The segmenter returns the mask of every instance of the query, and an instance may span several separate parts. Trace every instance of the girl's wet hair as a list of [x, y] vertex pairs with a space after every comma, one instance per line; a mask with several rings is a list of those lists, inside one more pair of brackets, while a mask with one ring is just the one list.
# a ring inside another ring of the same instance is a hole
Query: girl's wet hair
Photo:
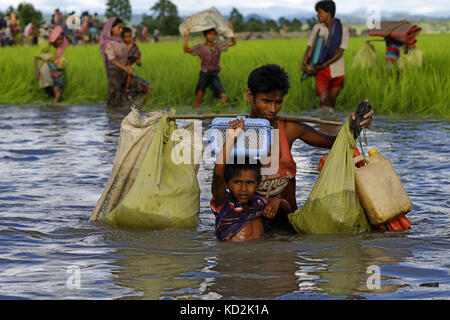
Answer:
[[330, 13], [333, 18], [335, 14], [336, 8], [334, 1], [330, 0], [324, 0], [317, 2], [315, 6], [315, 10], [317, 13], [318, 9], [321, 9], [326, 12]]
[[248, 77], [248, 81], [247, 86], [255, 97], [259, 93], [267, 93], [279, 90], [283, 92], [283, 95], [287, 94], [290, 88], [289, 77], [286, 71], [278, 65], [274, 64], [268, 64], [253, 70]]
[[252, 161], [247, 157], [243, 159], [239, 159], [235, 156], [233, 164], [225, 164], [225, 169], [224, 178], [227, 183], [233, 178], [240, 176], [242, 171], [247, 170], [254, 171], [257, 182], [259, 184], [261, 180], [261, 163], [258, 161], [260, 160]]

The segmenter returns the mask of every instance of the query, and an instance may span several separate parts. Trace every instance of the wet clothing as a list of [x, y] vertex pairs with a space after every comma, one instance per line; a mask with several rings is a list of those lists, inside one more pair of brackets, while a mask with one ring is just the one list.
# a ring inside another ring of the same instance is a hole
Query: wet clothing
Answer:
[[200, 71], [199, 78], [196, 88], [195, 92], [197, 93], [199, 91], [205, 92], [208, 87], [212, 90], [215, 97], [218, 98], [220, 97], [220, 94], [226, 93], [226, 92], [221, 80], [218, 75], [218, 72], [206, 72]]
[[248, 223], [252, 220], [261, 216], [267, 202], [266, 202], [265, 198], [255, 194], [248, 202], [249, 208], [245, 210], [242, 203], [239, 203], [228, 191], [224, 202], [217, 205], [212, 197], [210, 204], [212, 211], [216, 215], [215, 233], [218, 240], [223, 241], [228, 241], [234, 236]]
[[296, 164], [291, 153], [290, 146], [289, 146], [285, 130], [285, 122], [277, 119], [277, 123], [279, 135], [279, 149], [281, 153], [281, 158], [279, 159], [278, 170], [274, 173], [266, 174], [266, 168], [262, 168], [261, 172], [262, 176], [262, 179], [257, 189], [256, 193], [268, 199], [280, 196], [282, 199], [286, 200], [290, 207], [289, 213], [295, 211], [297, 207], [295, 192], [295, 188]]
[[332, 87], [338, 87], [342, 88], [344, 84], [345, 77], [344, 76], [340, 76], [333, 78], [331, 77], [331, 73], [330, 66], [327, 66], [327, 67], [316, 72], [316, 79], [315, 77], [316, 85], [316, 93], [318, 96], [325, 92]]
[[100, 51], [105, 63], [106, 72], [108, 81], [107, 103], [107, 107], [117, 109], [124, 108], [128, 108], [146, 95], [147, 91], [150, 86], [150, 83], [143, 79], [131, 73], [129, 84], [127, 89], [127, 73], [123, 70], [115, 66], [110, 61], [115, 60], [122, 65], [129, 65], [129, 54], [127, 46], [120, 37], [115, 37], [111, 36], [111, 28], [116, 18], [110, 18], [105, 25], [100, 36]]
[[107, 106], [111, 108], [127, 108], [136, 103], [146, 95], [148, 87], [150, 86], [149, 82], [133, 74], [132, 73], [128, 87], [128, 92], [125, 91], [126, 87], [127, 79], [127, 73], [121, 69], [114, 67], [107, 70], [108, 87], [107, 98]]

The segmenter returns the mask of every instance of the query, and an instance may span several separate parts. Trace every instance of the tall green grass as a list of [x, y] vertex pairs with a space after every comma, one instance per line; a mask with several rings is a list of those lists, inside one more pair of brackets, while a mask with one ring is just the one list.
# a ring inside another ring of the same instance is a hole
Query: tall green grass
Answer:
[[[450, 117], [450, 33], [437, 35], [419, 35], [418, 46], [424, 53], [424, 67], [420, 69], [411, 68], [400, 73], [398, 78], [395, 72], [388, 72], [384, 66], [384, 42], [373, 42], [377, 52], [378, 66], [373, 69], [352, 69], [353, 59], [366, 39], [375, 40], [373, 37], [350, 38], [349, 49], [345, 51], [346, 70], [344, 87], [338, 98], [336, 109], [340, 111], [354, 110], [362, 98], [368, 97], [376, 109], [377, 114], [390, 114], [413, 115], [424, 117]], [[301, 73], [300, 66], [307, 39], [272, 39], [274, 40], [241, 41], [222, 55], [220, 76], [230, 99], [231, 110], [242, 113], [248, 109], [248, 105], [245, 101], [246, 78], [253, 69], [267, 63], [276, 63], [285, 68], [290, 76], [291, 88], [283, 105], [283, 112], [296, 113], [317, 108], [318, 104], [313, 78], [300, 82]], [[183, 53], [181, 42], [140, 43], [142, 54], [142, 68], [135, 67], [135, 73], [152, 83], [153, 89], [147, 108], [154, 109], [175, 107], [179, 109], [191, 111], [189, 106], [193, 104], [200, 65], [199, 58]], [[97, 46], [86, 45], [67, 48], [66, 55], [69, 62], [66, 74], [66, 88], [63, 94], [63, 104], [104, 103], [106, 98], [107, 82], [103, 63]], [[50, 99], [38, 87], [34, 72], [33, 55], [37, 51], [36, 47], [0, 48], [0, 67], [2, 78], [0, 82], [0, 104], [29, 104], [52, 103]], [[208, 90], [201, 110], [207, 112], [216, 112], [224, 110]]]

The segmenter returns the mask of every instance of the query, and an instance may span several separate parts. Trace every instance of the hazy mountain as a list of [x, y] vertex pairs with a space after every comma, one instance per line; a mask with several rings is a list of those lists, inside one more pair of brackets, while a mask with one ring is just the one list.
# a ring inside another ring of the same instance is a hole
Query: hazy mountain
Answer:
[[[271, 7], [259, 8], [237, 7], [239, 11], [243, 14], [246, 20], [253, 16], [253, 17], [257, 16], [259, 19], [264, 20], [270, 19], [277, 20], [281, 17], [291, 20], [295, 18], [299, 19], [303, 22], [312, 17], [316, 17], [316, 13], [313, 9], [309, 10], [296, 9], [292, 7], [272, 6]], [[420, 14], [413, 14], [406, 12], [392, 12], [383, 8], [381, 15], [382, 20], [400, 20], [404, 19], [409, 20], [415, 20], [444, 19], [450, 19], [450, 10]], [[366, 20], [367, 12], [367, 7], [362, 7], [346, 14], [336, 14], [343, 22], [356, 23], [364, 23]], [[228, 16], [232, 9], [232, 7], [216, 7], [224, 16]], [[180, 12], [181, 16], [187, 16], [196, 12]]]
[[[254, 18], [265, 21], [265, 20], [272, 19], [276, 21], [281, 17], [291, 20], [296, 18], [305, 23], [306, 20], [316, 16], [316, 13], [312, 10], [303, 10], [290, 7], [274, 6], [263, 8], [237, 7], [239, 11], [243, 14], [246, 21], [251, 18]], [[404, 19], [413, 21], [424, 20], [450, 19], [450, 10], [433, 12], [421, 14], [422, 15], [411, 14], [407, 12], [390, 12], [383, 8], [381, 19], [384, 20], [402, 20]], [[367, 14], [366, 13], [366, 8], [362, 7], [346, 14], [337, 14], [336, 17], [340, 18], [345, 23], [365, 23]], [[152, 11], [148, 10], [140, 12], [134, 11], [130, 24], [132, 25], [136, 25], [140, 23], [143, 14], [151, 15]], [[227, 19], [232, 9], [232, 7], [216, 7]], [[179, 11], [180, 16], [183, 18], [197, 12], [183, 11]], [[49, 22], [52, 14], [47, 14], [43, 14], [45, 21]], [[99, 15], [100, 19], [104, 19], [104, 15]]]

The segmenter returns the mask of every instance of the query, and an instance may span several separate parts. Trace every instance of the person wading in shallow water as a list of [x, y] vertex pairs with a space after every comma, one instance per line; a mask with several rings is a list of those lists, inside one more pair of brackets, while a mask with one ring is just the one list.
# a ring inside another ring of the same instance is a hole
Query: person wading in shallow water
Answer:
[[[246, 98], [250, 105], [250, 118], [261, 118], [269, 120], [272, 127], [278, 130], [279, 161], [276, 172], [267, 172], [266, 167], [272, 166], [265, 164], [262, 168], [262, 177], [255, 194], [265, 197], [270, 205], [272, 198], [280, 198], [279, 210], [271, 216], [272, 220], [267, 220], [265, 227], [276, 224], [288, 229], [290, 225], [286, 215], [297, 210], [296, 194], [296, 164], [290, 150], [294, 142], [299, 139], [311, 146], [331, 149], [337, 136], [324, 134], [301, 122], [276, 120], [277, 115], [281, 110], [283, 101], [290, 88], [288, 74], [280, 66], [273, 64], [268, 64], [253, 70], [248, 78]], [[372, 122], [373, 108], [360, 124], [364, 127], [370, 127]], [[351, 119], [356, 119], [353, 111], [350, 115]]]
[[[100, 36], [100, 51], [105, 64], [106, 72], [108, 80], [107, 107], [114, 109], [128, 108], [139, 100], [143, 98], [142, 105], [145, 105], [149, 97], [151, 91], [151, 87], [150, 83], [132, 73], [133, 69], [128, 59], [129, 54], [127, 46], [121, 37], [122, 31], [122, 21], [118, 18], [114, 18], [109, 19], [104, 26]], [[127, 75], [130, 79], [127, 88]]]

